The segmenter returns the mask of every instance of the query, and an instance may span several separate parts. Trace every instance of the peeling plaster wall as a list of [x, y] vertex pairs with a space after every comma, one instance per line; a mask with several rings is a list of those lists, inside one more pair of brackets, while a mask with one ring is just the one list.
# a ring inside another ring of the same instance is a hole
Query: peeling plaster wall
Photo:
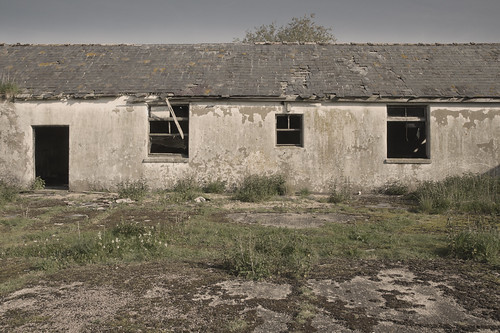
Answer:
[[0, 109], [0, 177], [16, 179], [27, 186], [34, 178], [33, 125], [69, 125], [70, 149], [69, 181], [71, 190], [111, 188], [122, 181], [145, 179], [152, 188], [170, 188], [179, 179], [192, 176], [199, 181], [224, 180], [231, 184], [239, 183], [245, 175], [283, 173], [295, 189], [308, 188], [313, 191], [328, 191], [331, 185], [348, 181], [356, 188], [371, 189], [396, 180], [412, 184], [417, 181], [442, 179], [447, 176], [469, 172], [482, 173], [498, 169], [500, 162], [500, 105], [454, 104], [430, 104], [430, 164], [390, 164], [386, 162], [387, 110], [384, 103], [291, 103], [287, 110], [292, 114], [303, 114], [303, 147], [276, 147], [276, 114], [286, 113], [285, 106], [278, 102], [191, 102], [189, 130], [189, 159], [148, 163], [148, 117], [146, 104], [127, 104], [127, 97], [117, 99], [103, 99], [87, 101], [34, 101], [10, 103], [2, 102]]
[[0, 180], [11, 182], [24, 184], [31, 176], [26, 167], [31, 161], [29, 150], [29, 134], [22, 130], [21, 120], [17, 111], [17, 105], [8, 101], [0, 101]]
[[104, 99], [88, 101], [39, 101], [17, 102], [7, 107], [2, 105], [1, 124], [3, 130], [6, 122], [12, 124], [7, 132], [2, 131], [0, 139], [0, 158], [6, 160], [0, 170], [0, 176], [18, 179], [22, 185], [27, 186], [34, 178], [34, 149], [33, 126], [58, 125], [69, 126], [69, 180], [70, 190], [99, 189], [109, 188], [120, 182], [142, 177], [142, 158], [148, 144], [148, 135], [147, 108], [143, 105], [126, 105], [126, 98]]
[[458, 107], [444, 107], [440, 104], [430, 105], [430, 136], [431, 164], [391, 164], [386, 162], [387, 120], [387, 104], [291, 103], [289, 109], [290, 114], [303, 114], [303, 147], [279, 147], [275, 146], [276, 138], [275, 117], [277, 113], [285, 113], [284, 106], [280, 103], [233, 102], [219, 103], [191, 103], [189, 163], [177, 167], [173, 164], [155, 164], [148, 167], [148, 179], [156, 179], [151, 183], [173, 185], [178, 177], [193, 177], [200, 181], [220, 179], [232, 184], [241, 181], [244, 176], [255, 173], [264, 174], [283, 173], [295, 189], [306, 187], [314, 191], [328, 191], [332, 184], [347, 182], [360, 189], [372, 189], [394, 181], [400, 181], [410, 184], [425, 180], [438, 180], [447, 176], [470, 172], [488, 172], [500, 164], [500, 118], [498, 107], [473, 107], [462, 105]]
[[500, 164], [500, 105], [492, 106], [477, 106], [465, 107], [461, 105], [440, 106], [436, 105], [431, 107], [431, 128], [432, 138], [431, 145], [432, 149], [431, 154], [433, 165], [433, 173], [442, 174], [454, 174], [466, 172], [482, 173], [497, 170], [497, 175]]

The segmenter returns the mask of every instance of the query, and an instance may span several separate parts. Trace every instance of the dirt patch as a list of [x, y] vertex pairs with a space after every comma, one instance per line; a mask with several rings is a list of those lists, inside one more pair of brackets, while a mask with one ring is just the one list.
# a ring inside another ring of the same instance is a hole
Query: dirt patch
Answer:
[[[475, 273], [476, 268], [460, 262], [453, 262], [450, 269], [440, 265], [445, 263], [428, 263], [421, 261], [394, 263], [382, 261], [340, 260], [319, 266], [314, 276], [306, 281], [249, 281], [236, 278], [217, 268], [178, 263], [163, 262], [114, 266], [90, 266], [65, 270], [37, 283], [7, 295], [0, 300], [0, 330], [19, 332], [55, 331], [84, 332], [168, 330], [175, 331], [210, 331], [275, 332], [295, 330], [327, 332], [337, 331], [350, 332], [491, 332], [500, 330], [500, 322], [493, 312], [499, 313], [500, 291], [495, 282], [485, 280]], [[460, 290], [473, 284], [480, 289], [474, 289], [475, 294], [464, 298]], [[468, 307], [471, 297], [476, 301], [474, 310]], [[333, 267], [338, 274], [332, 274]]]
[[[73, 282], [73, 283], [56, 287], [38, 286], [22, 289], [13, 293], [4, 299], [0, 308], [0, 316], [5, 317], [4, 321], [13, 332], [34, 331], [51, 331], [80, 332], [90, 321], [101, 320], [105, 321], [115, 314], [117, 310], [126, 305], [130, 299], [130, 295], [126, 293], [117, 293], [113, 290], [105, 287], [95, 288], [88, 288], [81, 282]], [[31, 319], [25, 324], [18, 327], [10, 327], [9, 323], [16, 319], [19, 323], [19, 318], [8, 315], [13, 313]]]

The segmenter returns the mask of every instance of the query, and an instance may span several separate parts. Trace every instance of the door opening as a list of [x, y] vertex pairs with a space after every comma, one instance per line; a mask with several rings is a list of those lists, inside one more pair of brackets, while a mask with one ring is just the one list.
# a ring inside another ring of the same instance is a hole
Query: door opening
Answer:
[[41, 177], [45, 182], [46, 186], [51, 187], [63, 187], [68, 188], [69, 170], [69, 126], [34, 126], [35, 168], [35, 177]]

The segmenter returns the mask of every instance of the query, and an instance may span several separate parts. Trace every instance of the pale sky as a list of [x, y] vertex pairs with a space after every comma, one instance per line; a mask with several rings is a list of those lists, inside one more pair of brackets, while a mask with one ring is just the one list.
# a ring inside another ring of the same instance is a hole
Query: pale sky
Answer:
[[245, 31], [257, 26], [274, 22], [285, 25], [292, 18], [314, 13], [318, 24], [331, 28], [339, 43], [359, 42], [386, 43], [405, 43], [500, 42], [500, 0], [304, 0], [108, 0], [0, 0], [0, 43], [103, 43], [107, 44], [122, 43], [136, 44], [153, 43], [209, 43], [232, 42], [235, 37], [243, 38]]

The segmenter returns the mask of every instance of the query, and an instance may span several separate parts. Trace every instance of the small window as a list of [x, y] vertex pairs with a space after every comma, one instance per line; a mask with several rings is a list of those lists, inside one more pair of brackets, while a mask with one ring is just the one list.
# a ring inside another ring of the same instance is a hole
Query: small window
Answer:
[[163, 154], [178, 154], [188, 157], [189, 117], [189, 105], [172, 105], [172, 110], [166, 105], [155, 105], [150, 107], [149, 112], [149, 151], [150, 155]]
[[410, 106], [387, 106], [387, 158], [416, 159], [425, 159], [429, 158], [427, 123], [427, 106]]
[[302, 115], [297, 115], [281, 114], [276, 116], [276, 128], [277, 146], [302, 146]]

